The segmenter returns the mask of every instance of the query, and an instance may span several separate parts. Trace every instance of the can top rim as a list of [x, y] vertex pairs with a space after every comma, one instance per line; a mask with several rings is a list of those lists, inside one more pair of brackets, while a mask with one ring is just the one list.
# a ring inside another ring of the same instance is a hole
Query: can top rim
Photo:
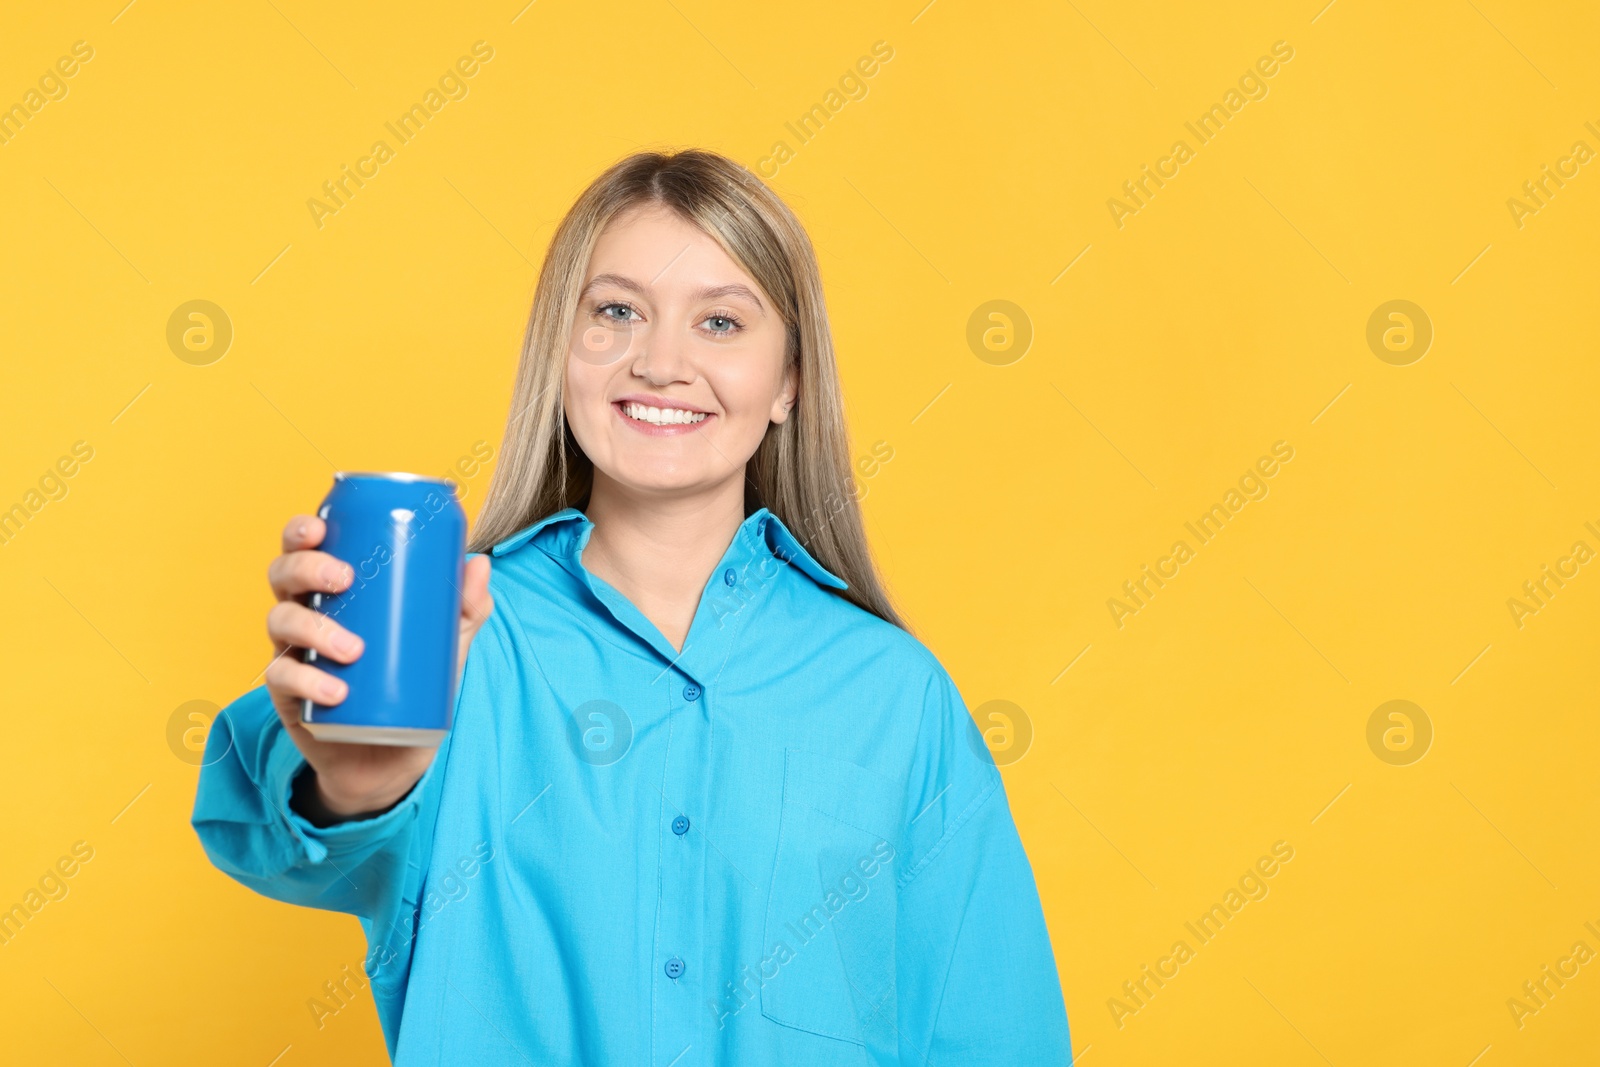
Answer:
[[395, 481], [400, 482], [419, 482], [434, 483], [444, 485], [454, 485], [452, 481], [445, 478], [422, 475], [406, 472], [375, 472], [353, 471], [336, 471], [334, 477], [336, 481], [341, 481], [358, 478]]

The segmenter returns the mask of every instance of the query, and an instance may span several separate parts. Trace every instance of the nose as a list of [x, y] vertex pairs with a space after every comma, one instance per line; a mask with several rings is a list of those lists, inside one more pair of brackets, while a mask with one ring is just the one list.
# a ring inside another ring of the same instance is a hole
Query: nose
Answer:
[[693, 376], [687, 349], [687, 339], [674, 331], [654, 328], [634, 340], [635, 354], [632, 370], [633, 374], [657, 386], [664, 386], [676, 382], [692, 382]]

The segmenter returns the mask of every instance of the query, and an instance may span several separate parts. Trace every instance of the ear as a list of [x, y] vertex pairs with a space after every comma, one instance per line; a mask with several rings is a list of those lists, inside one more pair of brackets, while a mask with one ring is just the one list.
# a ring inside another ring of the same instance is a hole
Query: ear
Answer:
[[775, 424], [780, 424], [787, 420], [796, 402], [798, 393], [798, 366], [790, 365], [784, 370], [782, 386], [773, 404], [770, 415], [770, 421]]

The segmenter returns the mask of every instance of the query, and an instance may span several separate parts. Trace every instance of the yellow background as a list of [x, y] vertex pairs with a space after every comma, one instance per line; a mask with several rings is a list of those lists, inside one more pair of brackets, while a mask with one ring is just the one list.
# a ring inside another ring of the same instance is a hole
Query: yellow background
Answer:
[[[286, 517], [316, 505], [336, 468], [436, 471], [499, 436], [537, 265], [557, 219], [602, 167], [637, 147], [708, 146], [755, 167], [781, 138], [795, 151], [771, 181], [807, 224], [823, 266], [857, 455], [887, 441], [894, 457], [862, 482], [871, 535], [893, 591], [974, 708], [1000, 698], [1025, 710], [1034, 738], [1004, 777], [1044, 900], [1077, 1052], [1086, 1064], [1579, 1064], [1600, 1039], [1600, 962], [1591, 962], [1519, 1029], [1505, 1003], [1600, 925], [1595, 638], [1600, 632], [1600, 564], [1590, 563], [1519, 629], [1506, 602], [1600, 524], [1594, 319], [1600, 164], [1590, 163], [1520, 229], [1505, 202], [1600, 124], [1600, 16], [1590, 4], [1462, 0], [1228, 5], [924, 1], [761, 8], [712, 0], [400, 5], [107, 3], [10, 7], [0, 37], [0, 104], [17, 100], [79, 39], [95, 54], [0, 153], [2, 508], [18, 502], [81, 439], [95, 454], [0, 552], [7, 700], [0, 905], [8, 908], [80, 839], [95, 855], [0, 954], [8, 1058], [78, 1064], [377, 1064], [385, 1052], [368, 994], [318, 1028], [305, 1003], [365, 952], [357, 921], [258, 898], [209, 866], [188, 824], [198, 770], [167, 742], [173, 712], [191, 699], [223, 704], [255, 685], [268, 657], [265, 570]], [[468, 87], [320, 230], [305, 205], [479, 39], [495, 50]], [[1105, 605], [1280, 439], [1296, 451], [1253, 501], [1120, 630]], [[1279, 840], [1295, 849], [1270, 886], [1120, 1027], [1108, 1005]], [[1421, 361], [1394, 367], [1366, 346], [1367, 318], [1392, 298], [1424, 308], [1436, 335]], [[1420, 762], [1390, 766], [1367, 747], [1367, 718], [1391, 698], [1424, 708], [1435, 737]], [[167, 347], [168, 316], [194, 298], [223, 307], [236, 335], [220, 361], [193, 367]], [[1035, 335], [1022, 359], [997, 367], [968, 348], [968, 319], [990, 299], [1022, 307]], [[1184, 130], [1280, 39], [1295, 57], [1203, 148]], [[895, 54], [807, 145], [785, 130], [881, 39]], [[1182, 137], [1196, 156], [1119, 230], [1106, 202]], [[468, 513], [480, 506], [487, 472], [465, 482]]]

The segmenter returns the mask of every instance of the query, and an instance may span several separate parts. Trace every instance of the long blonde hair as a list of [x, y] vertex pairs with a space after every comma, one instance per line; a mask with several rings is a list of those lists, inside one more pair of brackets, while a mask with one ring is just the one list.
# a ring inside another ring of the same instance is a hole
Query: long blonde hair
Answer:
[[786, 366], [799, 366], [799, 395], [787, 421], [771, 425], [746, 468], [746, 514], [764, 506], [781, 520], [819, 563], [849, 584], [839, 595], [896, 626], [908, 628], [891, 604], [872, 561], [855, 492], [840, 385], [818, 267], [809, 238], [792, 212], [763, 182], [739, 164], [711, 151], [689, 150], [674, 153], [640, 152], [614, 163], [583, 192], [557, 228], [541, 268], [518, 367], [502, 446], [482, 510], [474, 525], [468, 550], [479, 553], [543, 518], [583, 500], [592, 485], [593, 468], [566, 426], [562, 393], [570, 333], [592, 251], [610, 220], [638, 205], [661, 205], [708, 233], [771, 296], [787, 328]]

